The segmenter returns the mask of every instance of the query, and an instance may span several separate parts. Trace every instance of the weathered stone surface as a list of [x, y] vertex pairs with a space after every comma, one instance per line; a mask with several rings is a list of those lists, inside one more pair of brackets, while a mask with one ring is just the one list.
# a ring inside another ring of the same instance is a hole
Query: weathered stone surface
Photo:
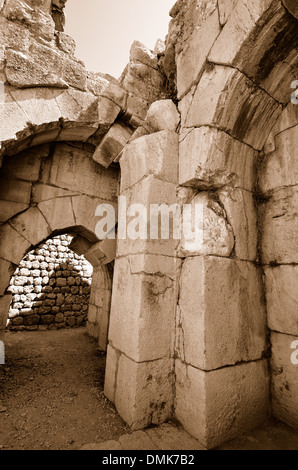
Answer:
[[266, 348], [266, 318], [263, 297], [261, 272], [251, 263], [214, 257], [195, 257], [186, 260], [183, 264], [180, 283], [180, 298], [177, 325], [177, 355], [185, 362], [203, 370], [210, 370], [244, 361], [248, 361], [260, 359]]
[[[123, 233], [118, 234], [117, 256], [120, 256], [140, 253], [157, 254], [173, 257], [178, 243], [173, 230], [172, 220], [177, 210], [176, 185], [172, 183], [165, 182], [150, 175], [121, 194], [126, 197], [126, 207], [131, 209], [127, 214], [127, 224], [122, 226]], [[161, 227], [161, 223], [157, 223], [156, 218], [152, 216], [153, 221], [150, 225], [151, 205], [165, 208], [165, 212], [169, 212], [169, 229], [167, 232], [167, 226], [166, 213], [165, 218], [164, 239], [159, 235], [155, 233], [151, 234], [151, 228], [155, 229]], [[133, 207], [133, 204], [142, 204], [140, 214], [133, 213], [133, 209], [140, 210], [140, 206]], [[146, 208], [146, 215], [143, 209]], [[123, 211], [126, 210], [123, 205]]]
[[[141, 264], [138, 271], [134, 263], [134, 273], [131, 272], [130, 263], [130, 258], [117, 259], [115, 266], [114, 281], [109, 338], [111, 345], [137, 362], [150, 361], [169, 355], [171, 348], [171, 340], [174, 329], [174, 313], [176, 298], [175, 285], [172, 279], [158, 270], [162, 267], [162, 262], [155, 264], [154, 272], [145, 273]], [[134, 296], [135, 292], [142, 292], [141, 296]], [[130, 335], [133, 330], [135, 335]], [[172, 263], [176, 263], [173, 258]], [[122, 315], [125, 310], [125, 316]]]
[[142, 363], [138, 364], [122, 354], [119, 359], [115, 402], [119, 413], [131, 427], [133, 430], [142, 429], [153, 424], [160, 424], [168, 420], [171, 416], [173, 402], [172, 383], [171, 377], [172, 371], [172, 361], [166, 358], [155, 361]]
[[238, 0], [219, 0], [218, 2], [218, 6], [220, 19], [220, 23], [223, 27], [225, 25], [233, 11]]
[[234, 189], [228, 188], [218, 192], [219, 199], [226, 212], [226, 217], [233, 231], [235, 244], [235, 256], [242, 260], [255, 261], [257, 257], [258, 241], [257, 211], [253, 195], [252, 193], [241, 189]]
[[192, 34], [183, 45], [183, 49], [178, 56], [176, 60], [177, 64], [177, 80], [178, 98], [181, 98], [191, 87], [193, 85], [197, 83], [204, 68], [208, 54], [213, 44], [220, 32], [220, 27], [218, 15], [218, 11], [216, 9], [199, 28], [195, 28]]
[[2, 201], [1, 199], [0, 204], [0, 223], [4, 223], [17, 214], [26, 210], [29, 206], [28, 204], [24, 204], [16, 202]]
[[152, 127], [156, 131], [168, 130], [176, 132], [180, 121], [180, 117], [176, 107], [172, 100], [159, 100], [152, 104], [149, 109], [146, 117], [146, 121], [148, 125]]
[[298, 243], [298, 219], [297, 215], [298, 193], [297, 186], [275, 190], [270, 198], [260, 206], [260, 218], [262, 234], [261, 246], [262, 260], [265, 264], [276, 264], [298, 263], [298, 257], [297, 249]]
[[271, 365], [272, 375], [272, 388], [273, 412], [275, 416], [295, 429], [298, 429], [298, 411], [297, 407], [298, 393], [297, 364], [292, 364], [292, 358], [297, 362], [298, 337], [276, 333], [271, 333], [272, 353]]
[[8, 224], [0, 225], [0, 258], [4, 259], [18, 265], [24, 255], [30, 247], [31, 243], [22, 236]]
[[281, 108], [274, 99], [254, 85], [249, 79], [238, 71], [232, 68], [223, 66], [215, 66], [205, 71], [198, 85], [186, 119], [185, 127], [196, 127], [210, 125], [225, 129], [230, 134], [241, 141], [250, 145], [257, 150], [261, 150], [267, 138], [268, 131], [276, 121], [281, 111]]
[[29, 210], [14, 218], [11, 222], [12, 227], [20, 234], [29, 241], [31, 245], [35, 246], [36, 245], [45, 239], [51, 234], [51, 230], [47, 222], [41, 212], [35, 207], [29, 208]]
[[70, 197], [66, 197], [64, 198], [58, 198], [47, 201], [42, 202], [38, 204], [38, 208], [51, 228], [52, 231], [66, 228], [76, 226]]
[[210, 372], [205, 372], [186, 365], [176, 359], [176, 417], [183, 425], [186, 430], [198, 439], [200, 443], [210, 449], [243, 433], [243, 429], [249, 430], [259, 426], [267, 417], [269, 413], [269, 376], [266, 360], [224, 368]]
[[93, 158], [95, 161], [99, 163], [107, 169], [110, 165], [117, 157], [131, 138], [132, 132], [129, 128], [125, 127], [121, 124], [115, 123], [108, 132], [100, 144], [95, 151]]
[[298, 296], [297, 286], [298, 278], [298, 266], [287, 266], [269, 267], [265, 269], [266, 287], [266, 294], [268, 318], [268, 324], [270, 329], [281, 333], [298, 336], [298, 318], [297, 314]]
[[26, 204], [30, 204], [31, 192], [31, 184], [27, 182], [9, 179], [1, 177], [0, 180], [0, 196], [1, 200]]
[[120, 162], [122, 172], [121, 185], [121, 193], [143, 179], [145, 176], [154, 175], [164, 181], [176, 184], [178, 175], [178, 137], [175, 132], [165, 130], [157, 133], [142, 137], [132, 142], [124, 149]]
[[8, 294], [0, 297], [0, 330], [1, 330], [5, 329], [6, 325], [7, 318], [8, 312], [9, 307], [11, 299], [11, 295]]
[[180, 136], [179, 163], [179, 185], [195, 187], [199, 189], [214, 189], [219, 188], [228, 184], [234, 186], [243, 188], [248, 190], [252, 190], [255, 175], [254, 166], [258, 155], [251, 148], [228, 135], [224, 132], [206, 127], [202, 127], [197, 129], [187, 130]]
[[57, 146], [52, 160], [49, 159], [44, 167], [43, 175], [41, 179], [43, 183], [49, 184], [73, 191], [75, 190], [84, 194], [97, 197], [111, 201], [116, 198], [118, 187], [118, 170], [114, 168], [105, 169], [92, 160], [92, 154], [88, 151], [65, 144], [61, 144]]
[[296, 144], [298, 136], [298, 126], [295, 126], [279, 134], [275, 138], [275, 150], [267, 156], [265, 156], [260, 169], [259, 178], [259, 182], [260, 190], [265, 193], [274, 189], [286, 186], [293, 186], [298, 184], [298, 165], [296, 155], [297, 153]]
[[116, 239], [108, 239], [108, 238], [100, 242], [99, 242], [91, 247], [89, 249], [85, 254], [85, 258], [91, 263], [93, 267], [99, 267], [108, 264], [113, 261], [116, 257]]
[[[178, 249], [178, 255], [183, 258], [188, 257], [192, 257], [198, 255], [213, 255], [229, 257], [233, 250], [235, 242], [232, 228], [229, 223], [225, 212], [218, 203], [205, 192], [201, 192], [194, 197], [190, 203], [191, 205], [192, 227], [191, 233], [185, 233], [185, 228], [183, 224], [182, 240]], [[187, 216], [183, 213], [183, 219]]]

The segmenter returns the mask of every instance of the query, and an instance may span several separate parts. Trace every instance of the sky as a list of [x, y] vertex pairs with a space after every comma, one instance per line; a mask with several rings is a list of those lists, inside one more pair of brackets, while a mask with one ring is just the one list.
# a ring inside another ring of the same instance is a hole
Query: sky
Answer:
[[107, 73], [119, 78], [129, 60], [129, 51], [134, 40], [138, 40], [151, 49], [153, 49], [158, 38], [164, 39], [168, 31], [168, 25], [170, 20], [169, 12], [176, 0], [83, 0], [68, 0], [65, 7], [66, 21], [65, 32], [75, 39], [77, 45], [76, 57], [84, 61], [87, 69], [91, 71]]

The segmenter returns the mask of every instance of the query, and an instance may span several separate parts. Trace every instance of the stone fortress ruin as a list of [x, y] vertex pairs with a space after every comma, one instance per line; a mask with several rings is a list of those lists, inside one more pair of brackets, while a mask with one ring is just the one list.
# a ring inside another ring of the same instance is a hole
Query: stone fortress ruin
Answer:
[[[69, 247], [79, 260], [82, 256], [94, 267], [88, 311], [88, 332], [98, 339], [100, 348], [107, 353], [105, 394], [131, 429], [137, 430], [175, 418], [205, 447], [212, 448], [261, 424], [271, 415], [298, 430], [298, 366], [295, 360], [295, 345], [298, 339], [297, 282], [298, 243], [297, 208], [297, 136], [298, 106], [293, 96], [295, 83], [298, 78], [298, 9], [296, 0], [180, 0], [173, 6], [166, 44], [158, 41], [154, 52], [137, 42], [132, 45], [129, 63], [119, 80], [101, 73], [89, 73], [75, 55], [75, 42], [63, 32], [65, 0], [0, 0], [0, 77], [3, 84], [0, 97], [1, 134], [0, 205], [0, 338], [3, 342], [9, 313], [16, 326], [40, 326], [47, 321], [54, 325], [72, 323], [85, 314], [65, 315], [73, 310], [57, 309], [58, 295], [70, 295], [77, 282], [69, 269], [55, 277], [48, 311], [31, 312], [25, 297], [14, 299], [11, 284], [17, 269], [27, 278], [43, 278], [31, 274], [32, 265], [25, 265], [31, 252], [52, 240], [71, 238]], [[201, 204], [204, 209], [204, 240], [199, 250], [191, 252], [178, 240], [98, 239], [96, 208], [101, 204], [109, 204], [117, 209], [118, 196], [125, 196], [131, 204]], [[56, 268], [45, 260], [39, 260], [46, 263], [51, 277]], [[53, 291], [68, 286], [69, 292]]]

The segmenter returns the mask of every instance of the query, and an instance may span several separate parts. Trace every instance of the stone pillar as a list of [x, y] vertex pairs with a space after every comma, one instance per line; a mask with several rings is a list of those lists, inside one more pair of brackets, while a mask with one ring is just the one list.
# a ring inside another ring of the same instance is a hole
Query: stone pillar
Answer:
[[265, 148], [265, 152], [259, 174], [259, 184], [262, 195], [262, 202], [260, 206], [260, 222], [262, 237], [261, 248], [265, 274], [268, 321], [268, 325], [271, 332], [272, 356], [271, 362], [273, 411], [276, 417], [294, 428], [298, 430], [298, 353], [298, 318], [297, 314], [298, 296], [297, 284], [298, 280], [298, 256], [297, 252], [298, 240], [298, 219], [297, 215], [298, 195], [297, 179], [298, 173], [297, 157], [298, 119], [298, 106], [290, 103], [284, 111], [272, 132]]
[[[176, 282], [179, 264], [175, 256], [176, 240], [130, 239], [122, 239], [118, 228], [118, 245], [114, 276], [105, 388], [105, 393], [110, 400], [114, 402], [119, 413], [133, 429], [143, 428], [152, 424], [160, 424], [172, 416], [174, 401], [173, 349], [175, 322], [175, 308], [177, 301], [177, 286]], [[173, 130], [164, 130], [135, 140], [127, 146], [120, 161], [122, 173], [121, 184], [121, 196], [126, 198], [127, 208], [132, 204], [143, 204], [150, 215], [150, 204], [166, 204], [171, 205], [176, 203], [176, 194], [178, 162], [178, 136]], [[149, 218], [145, 223], [145, 238], [149, 233]]]
[[109, 321], [110, 315], [112, 288], [112, 276], [108, 266], [103, 266], [94, 269], [93, 273], [88, 317], [87, 330], [90, 335], [98, 339], [99, 348], [103, 351], [107, 351]]

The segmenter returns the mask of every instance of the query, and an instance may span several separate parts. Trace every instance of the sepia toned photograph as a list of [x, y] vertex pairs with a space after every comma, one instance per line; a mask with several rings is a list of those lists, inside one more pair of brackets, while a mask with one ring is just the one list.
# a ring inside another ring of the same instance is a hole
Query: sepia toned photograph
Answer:
[[204, 457], [219, 455], [217, 451], [298, 451], [298, 148], [298, 0], [67, 0], [0, 0], [0, 451], [96, 451], [99, 466], [116, 465], [132, 468], [159, 465], [201, 465]]

